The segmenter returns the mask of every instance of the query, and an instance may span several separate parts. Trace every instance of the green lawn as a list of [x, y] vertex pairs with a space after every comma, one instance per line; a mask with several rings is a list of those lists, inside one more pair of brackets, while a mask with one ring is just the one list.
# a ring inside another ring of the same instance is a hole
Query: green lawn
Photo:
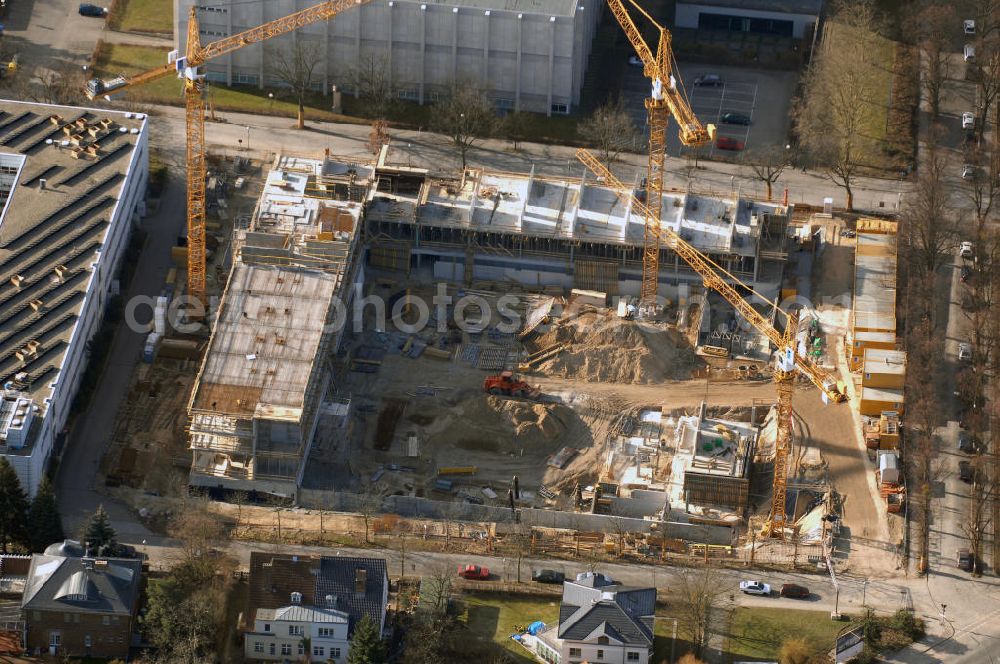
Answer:
[[129, 32], [161, 33], [165, 35], [173, 35], [173, 0], [119, 0], [119, 7], [110, 18], [110, 22], [116, 29]]
[[467, 625], [471, 634], [481, 635], [498, 643], [510, 651], [519, 664], [533, 661], [523, 648], [508, 637], [514, 632], [514, 625], [526, 625], [536, 620], [541, 620], [547, 624], [551, 624], [558, 620], [559, 608], [559, 597], [508, 596], [489, 593], [491, 594], [470, 594], [463, 597], [467, 610]]
[[782, 640], [789, 636], [803, 637], [816, 646], [818, 651], [824, 652], [832, 648], [837, 634], [846, 624], [842, 622], [832, 621], [828, 612], [763, 608], [737, 608], [734, 613], [726, 648], [730, 661], [759, 659], [776, 660]]

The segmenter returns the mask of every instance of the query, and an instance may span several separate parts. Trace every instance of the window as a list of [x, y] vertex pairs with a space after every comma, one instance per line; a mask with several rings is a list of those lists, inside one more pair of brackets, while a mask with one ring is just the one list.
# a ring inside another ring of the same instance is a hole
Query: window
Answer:
[[271, 655], [275, 655], [276, 653], [276, 644], [274, 643], [270, 643], [269, 646], [269, 654]]
[[271, 631], [271, 625], [267, 623], [266, 622], [263, 626], [263, 631], [267, 633]]
[[312, 652], [313, 656], [324, 656], [325, 652], [325, 648], [322, 646], [313, 646], [313, 650]]
[[299, 656], [301, 656], [305, 654], [305, 648], [304, 644], [300, 641], [297, 646], [297, 652]]
[[301, 636], [303, 633], [303, 627], [300, 625], [288, 625], [288, 632], [289, 636]]
[[281, 646], [281, 655], [291, 655], [292, 651], [291, 644], [283, 643]]
[[604, 657], [604, 650], [602, 649], [598, 649], [597, 652], [597, 659], [603, 659]]
[[582, 649], [580, 648], [576, 648], [570, 647], [569, 650], [569, 656], [572, 657], [578, 657], [582, 656]]
[[567, 104], [551, 104], [551, 113], [562, 114], [566, 115], [569, 113], [569, 109]]
[[73, 614], [73, 622], [78, 624], [80, 621], [80, 614]]
[[640, 652], [626, 652], [626, 661], [640, 661]]
[[64, 613], [64, 622], [66, 623], [70, 623], [71, 621], [71, 614], [67, 612], [68, 613]]
[[263, 642], [259, 641], [255, 641], [254, 644], [254, 652], [259, 653], [263, 653], [264, 651], [264, 646]]
[[50, 647], [54, 646], [56, 647], [61, 646], [61, 632], [56, 631], [50, 632], [50, 636], [49, 643]]
[[246, 74], [236, 73], [234, 79], [235, 77], [235, 83], [239, 84], [252, 85], [258, 85], [258, 76], [250, 74]]
[[334, 635], [334, 628], [320, 627], [318, 629], [318, 637], [323, 638], [332, 638]]
[[330, 657], [336, 659], [340, 657], [341, 655], [341, 649], [338, 647], [331, 647], [330, 650]]
[[110, 623], [110, 617], [108, 616], [103, 616], [102, 619], [102, 624], [106, 626], [111, 624]]
[[606, 636], [602, 636], [598, 637], [597, 642], [600, 645], [608, 645], [609, 643], [609, 638]]
[[33, 620], [37, 621], [41, 620], [41, 612], [39, 611], [33, 611]]
[[89, 649], [92, 645], [92, 639], [91, 635], [87, 634], [84, 638], [84, 646]]

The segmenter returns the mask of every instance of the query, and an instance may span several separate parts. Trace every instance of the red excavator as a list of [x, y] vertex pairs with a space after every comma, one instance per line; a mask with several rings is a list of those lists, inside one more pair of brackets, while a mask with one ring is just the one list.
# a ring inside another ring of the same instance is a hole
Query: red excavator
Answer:
[[541, 392], [539, 388], [531, 385], [524, 381], [514, 376], [513, 372], [509, 371], [504, 371], [502, 373], [488, 377], [484, 380], [483, 389], [491, 395], [500, 396], [508, 396], [520, 398], [537, 399], [541, 396]]

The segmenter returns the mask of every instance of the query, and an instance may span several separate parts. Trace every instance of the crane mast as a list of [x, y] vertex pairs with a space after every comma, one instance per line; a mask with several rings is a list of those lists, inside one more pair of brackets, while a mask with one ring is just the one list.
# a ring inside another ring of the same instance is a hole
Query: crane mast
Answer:
[[198, 71], [199, 67], [211, 59], [231, 53], [245, 46], [265, 41], [319, 21], [330, 19], [346, 9], [364, 4], [371, 0], [329, 0], [203, 46], [200, 40], [200, 29], [196, 5], [190, 8], [185, 55], [172, 60], [162, 66], [131, 76], [121, 76], [108, 80], [93, 79], [87, 83], [86, 94], [91, 99], [102, 95], [109, 99], [130, 89], [174, 74], [183, 79], [186, 117], [187, 207], [188, 254], [187, 266], [188, 280], [188, 296], [207, 308], [205, 209], [206, 165], [204, 109], [204, 76]]
[[[764, 536], [784, 539], [788, 457], [791, 449], [792, 405], [793, 381], [797, 370], [809, 378], [826, 396], [828, 400], [838, 403], [846, 399], [833, 376], [795, 348], [795, 336], [798, 318], [794, 312], [783, 312], [786, 317], [784, 332], [778, 331], [770, 321], [753, 307], [726, 278], [754, 293], [749, 287], [687, 242], [671, 229], [657, 224], [657, 235], [700, 276], [705, 287], [716, 291], [745, 318], [747, 322], [778, 348], [779, 358], [773, 373], [777, 394], [777, 418], [771, 510], [763, 531]], [[629, 188], [612, 174], [597, 158], [585, 149], [579, 149], [575, 155], [587, 168], [612, 188], [618, 198], [647, 218], [651, 212], [648, 207], [636, 199]]]
[[643, 64], [644, 74], [651, 82], [651, 92], [645, 103], [649, 133], [642, 273], [640, 292], [640, 303], [654, 305], [658, 289], [660, 241], [662, 236], [660, 229], [667, 128], [671, 115], [679, 125], [679, 136], [682, 143], [688, 146], [702, 145], [714, 139], [715, 125], [703, 126], [691, 108], [679, 80], [673, 75], [674, 67], [670, 33], [658, 23], [633, 0], [628, 1], [659, 31], [655, 54], [644, 39], [622, 0], [608, 0], [608, 5]]

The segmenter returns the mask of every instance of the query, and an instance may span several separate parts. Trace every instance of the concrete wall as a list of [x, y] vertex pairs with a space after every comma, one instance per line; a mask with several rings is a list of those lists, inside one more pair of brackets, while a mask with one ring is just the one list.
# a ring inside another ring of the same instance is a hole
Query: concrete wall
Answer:
[[46, 401], [46, 409], [39, 432], [28, 454], [9, 454], [5, 455], [15, 470], [24, 489], [33, 497], [51, 456], [57, 435], [65, 427], [70, 408], [87, 365], [86, 346], [100, 325], [114, 280], [130, 235], [138, 220], [138, 212], [143, 206], [148, 177], [148, 116], [138, 136], [124, 180], [119, 191], [119, 198], [111, 213], [103, 245], [96, 260], [90, 265], [92, 270], [77, 323], [67, 347], [60, 370], [51, 386], [53, 395]]
[[801, 39], [807, 27], [816, 23], [818, 17], [813, 15], [784, 13], [776, 11], [747, 10], [736, 8], [684, 3], [679, 2], [676, 6], [675, 25], [681, 28], [698, 28], [700, 13], [707, 13], [752, 18], [758, 18], [793, 21], [793, 38]]
[[[545, 113], [568, 112], [579, 103], [583, 77], [602, 4], [596, 0], [578, 0], [573, 14], [564, 14], [568, 3], [539, 2], [524, 11], [510, 11], [405, 0], [378, 0], [346, 11], [327, 22], [318, 23], [261, 44], [249, 46], [210, 63], [205, 71], [213, 81], [272, 87], [281, 86], [270, 65], [278, 52], [289, 52], [297, 42], [311, 49], [321, 61], [315, 75], [316, 89], [328, 92], [332, 84], [347, 92], [355, 92], [358, 71], [374, 63], [390, 72], [400, 97], [421, 103], [433, 102], [456, 81], [466, 81], [484, 88], [499, 107]], [[316, 4], [313, 0], [274, 0], [256, 3], [225, 0], [197, 13], [203, 44], [231, 35]], [[194, 0], [175, 0], [175, 43], [180, 50], [185, 47], [189, 12]]]

